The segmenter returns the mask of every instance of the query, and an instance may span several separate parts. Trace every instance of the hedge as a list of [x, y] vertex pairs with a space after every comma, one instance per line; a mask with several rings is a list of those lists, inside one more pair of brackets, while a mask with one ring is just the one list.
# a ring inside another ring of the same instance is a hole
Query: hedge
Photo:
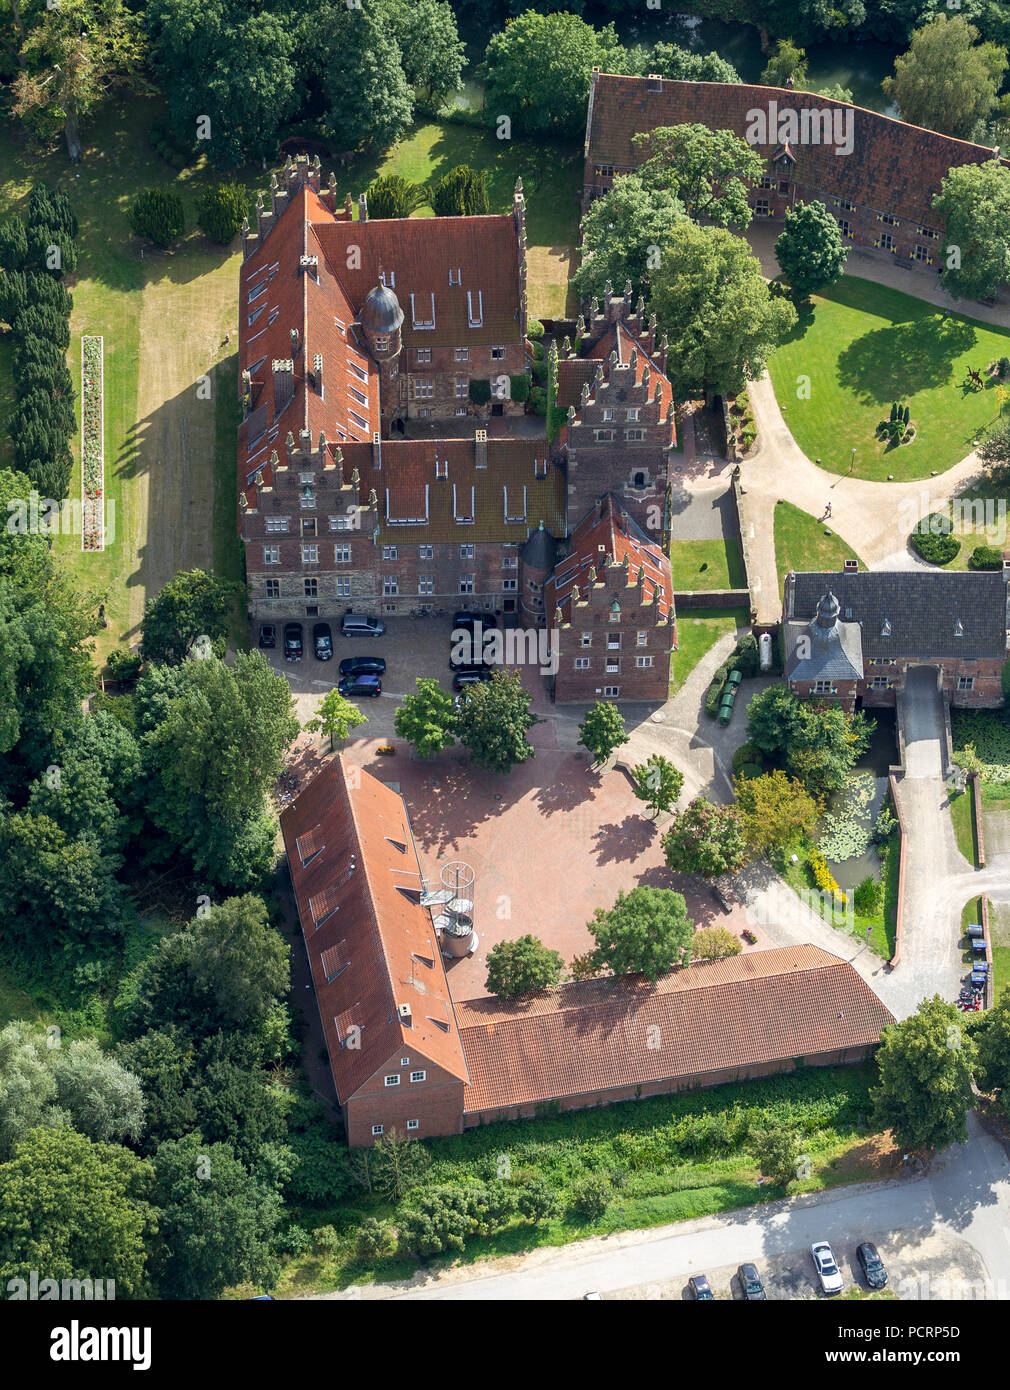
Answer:
[[529, 399], [530, 387], [529, 377], [524, 373], [509, 376], [510, 392], [510, 399], [516, 402], [523, 403]]
[[1002, 570], [1002, 552], [999, 548], [987, 545], [976, 546], [969, 558], [968, 563], [969, 568], [973, 570]]
[[469, 398], [474, 404], [483, 405], [491, 401], [491, 383], [489, 379], [480, 379], [472, 378], [469, 383]]
[[931, 513], [918, 524], [909, 537], [910, 546], [920, 557], [930, 563], [940, 565], [948, 563], [958, 555], [962, 544], [959, 539], [950, 534], [952, 527], [950, 516], [942, 513]]

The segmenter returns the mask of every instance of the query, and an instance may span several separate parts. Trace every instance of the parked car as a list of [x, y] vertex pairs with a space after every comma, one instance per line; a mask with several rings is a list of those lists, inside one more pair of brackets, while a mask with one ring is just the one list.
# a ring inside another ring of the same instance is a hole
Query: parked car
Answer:
[[265, 649], [273, 649], [276, 645], [276, 627], [272, 624], [263, 624], [260, 629], [258, 643], [260, 648]]
[[386, 630], [385, 623], [379, 619], [360, 614], [349, 613], [344, 616], [341, 625], [341, 632], [344, 637], [366, 636], [377, 637], [382, 636]]
[[864, 1242], [857, 1247], [857, 1258], [868, 1286], [872, 1289], [883, 1289], [887, 1284], [887, 1273], [876, 1247], [872, 1242]]
[[382, 694], [382, 684], [379, 676], [372, 674], [363, 674], [361, 675], [344, 677], [338, 681], [338, 689], [341, 694], [350, 697], [376, 697]]
[[294, 662], [302, 660], [303, 650], [303, 633], [302, 626], [297, 623], [289, 623], [284, 626], [283, 634], [284, 646], [284, 656], [286, 661]]
[[[459, 671], [465, 669], [491, 669], [484, 661], [476, 662], [472, 659], [473, 655], [472, 650], [460, 655], [451, 649], [449, 661], [449, 668], [454, 671]], [[467, 643], [468, 648], [471, 643]]]
[[497, 628], [497, 620], [494, 614], [490, 612], [463, 610], [457, 610], [453, 618], [453, 628], [473, 627], [479, 621], [484, 628]]
[[332, 635], [330, 625], [326, 623], [316, 623], [313, 628], [313, 641], [315, 657], [321, 661], [329, 661], [333, 655]]
[[455, 691], [460, 691], [467, 687], [476, 685], [490, 680], [493, 674], [492, 670], [485, 666], [471, 667], [459, 668], [453, 679], [453, 687]]
[[767, 1301], [767, 1296], [755, 1265], [749, 1263], [739, 1266], [737, 1275], [745, 1301]]
[[354, 676], [364, 674], [384, 675], [386, 670], [386, 662], [384, 658], [370, 657], [358, 657], [343, 659], [339, 665], [339, 672], [341, 676]]
[[822, 1291], [827, 1295], [839, 1293], [843, 1287], [843, 1279], [834, 1257], [830, 1244], [824, 1241], [812, 1243], [811, 1253]]
[[697, 1276], [692, 1276], [689, 1280], [689, 1287], [694, 1298], [699, 1301], [714, 1301], [714, 1296], [706, 1276], [701, 1274]]

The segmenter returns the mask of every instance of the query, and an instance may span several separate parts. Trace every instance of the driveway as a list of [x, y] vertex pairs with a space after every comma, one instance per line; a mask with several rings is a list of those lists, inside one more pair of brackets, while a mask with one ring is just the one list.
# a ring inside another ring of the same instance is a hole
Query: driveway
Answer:
[[[748, 1260], [777, 1271], [799, 1270], [811, 1242], [822, 1238], [831, 1242], [847, 1282], [855, 1280], [853, 1257], [858, 1242], [873, 1239], [890, 1267], [891, 1284], [899, 1296], [909, 1298], [1008, 1297], [1010, 1290], [1010, 1165], [1002, 1145], [986, 1133], [972, 1114], [968, 1116], [969, 1142], [940, 1154], [926, 1177], [845, 1187], [646, 1231], [624, 1232], [499, 1260], [432, 1273], [420, 1272], [410, 1282], [357, 1288], [325, 1298], [393, 1298], [494, 1301], [580, 1299], [591, 1289], [605, 1294], [652, 1286], [681, 1288], [691, 1274], [730, 1270]], [[811, 1296], [813, 1283], [783, 1278], [786, 1296]]]

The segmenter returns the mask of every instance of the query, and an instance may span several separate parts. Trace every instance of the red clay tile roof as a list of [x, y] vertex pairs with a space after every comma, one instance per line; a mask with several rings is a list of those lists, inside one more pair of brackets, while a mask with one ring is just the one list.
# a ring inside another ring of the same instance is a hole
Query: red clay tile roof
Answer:
[[[612, 166], [619, 171], [634, 168], [646, 157], [633, 150], [632, 137], [660, 126], [700, 122], [713, 129], [728, 129], [745, 139], [750, 111], [769, 110], [769, 102], [776, 101], [779, 115], [785, 110], [852, 111], [853, 150], [838, 156], [833, 145], [804, 143], [791, 149], [797, 159], [791, 176], [798, 185], [832, 194], [869, 208], [940, 229], [943, 223], [932, 206], [932, 198], [951, 167], [993, 159], [992, 149], [902, 122], [885, 115], [811, 93], [773, 87], [663, 80], [661, 92], [649, 91], [649, 78], [601, 74], [594, 85], [586, 154], [590, 163]], [[763, 156], [770, 156], [780, 142], [772, 129], [768, 143], [754, 146]]]
[[642, 343], [623, 323], [617, 323], [606, 330], [598, 341], [589, 348], [584, 358], [564, 358], [558, 362], [558, 405], [565, 410], [571, 404], [578, 410], [581, 402], [581, 388], [585, 381], [591, 385], [600, 361], [606, 362], [612, 351], [617, 351], [619, 363], [630, 362], [632, 350], [637, 352], [635, 379], [636, 385], [641, 385], [647, 361], [650, 373], [649, 395], [651, 401], [657, 382], [661, 387], [660, 407], [661, 417], [665, 417], [668, 406], [673, 400], [673, 391], [668, 378], [649, 358]]
[[569, 984], [556, 991], [511, 1004], [489, 997], [460, 1002], [456, 1012], [472, 1083], [464, 1092], [464, 1110], [470, 1112], [541, 1102], [680, 1077], [690, 1077], [875, 1044], [894, 1017], [849, 963], [810, 944], [745, 954], [728, 960], [690, 966], [651, 985], [637, 977]]
[[[422, 1056], [464, 1081], [469, 1077], [430, 912], [399, 890], [420, 891], [420, 870], [401, 796], [369, 774], [339, 757], [328, 765], [281, 814], [281, 825], [337, 1093], [342, 1104], [399, 1050]], [[360, 1028], [360, 1047], [341, 1046], [352, 1024]], [[410, 1004], [412, 1027], [401, 1022], [397, 1007]]]
[[629, 579], [637, 582], [639, 571], [644, 568], [646, 579], [645, 593], [649, 596], [656, 585], [664, 590], [658, 601], [662, 617], [670, 617], [673, 590], [671, 565], [662, 548], [649, 540], [609, 492], [602, 500], [600, 519], [596, 519], [595, 508], [582, 520], [572, 534], [570, 553], [559, 562], [551, 578], [545, 586], [545, 611], [551, 615], [557, 605], [561, 607], [566, 620], [571, 620], [570, 601], [573, 588], [578, 584], [581, 599], [586, 597], [589, 568], [599, 566], [599, 547], [604, 546], [607, 556], [621, 563], [627, 555], [629, 563]]

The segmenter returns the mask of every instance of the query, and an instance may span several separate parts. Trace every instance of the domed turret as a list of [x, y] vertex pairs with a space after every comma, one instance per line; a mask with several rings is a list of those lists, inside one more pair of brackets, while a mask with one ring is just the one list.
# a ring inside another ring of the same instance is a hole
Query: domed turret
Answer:
[[394, 290], [380, 283], [368, 293], [359, 316], [362, 327], [370, 334], [391, 335], [398, 332], [405, 317]]

